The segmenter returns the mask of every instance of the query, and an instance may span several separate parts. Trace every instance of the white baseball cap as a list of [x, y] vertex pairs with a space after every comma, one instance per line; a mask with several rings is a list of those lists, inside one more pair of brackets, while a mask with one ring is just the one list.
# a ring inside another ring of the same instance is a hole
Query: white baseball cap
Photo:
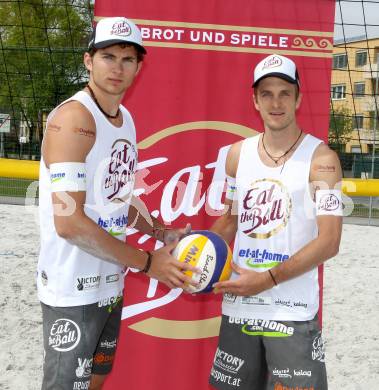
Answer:
[[146, 54], [146, 51], [143, 45], [141, 33], [138, 27], [130, 20], [124, 17], [108, 17], [100, 20], [94, 28], [88, 47], [89, 49], [93, 48], [98, 49], [104, 48], [119, 43], [130, 43], [136, 45], [137, 47], [142, 53]]
[[254, 72], [254, 78], [253, 87], [255, 87], [261, 79], [271, 76], [272, 77], [278, 77], [283, 79], [293, 84], [300, 86], [299, 77], [296, 65], [292, 60], [286, 57], [276, 54], [272, 54], [264, 59], [256, 65]]

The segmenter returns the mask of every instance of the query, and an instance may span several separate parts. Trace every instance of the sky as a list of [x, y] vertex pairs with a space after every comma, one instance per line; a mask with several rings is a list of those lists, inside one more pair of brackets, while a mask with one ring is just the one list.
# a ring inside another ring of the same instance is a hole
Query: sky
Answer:
[[[379, 0], [336, 0], [335, 27], [335, 40], [344, 39], [344, 33], [347, 39], [352, 37], [366, 35], [366, 28], [367, 30], [367, 34], [369, 38], [375, 37], [379, 37]], [[344, 24], [356, 24], [360, 26], [344, 25], [342, 28], [341, 24], [342, 20]], [[377, 25], [375, 26], [369, 26], [371, 25]]]

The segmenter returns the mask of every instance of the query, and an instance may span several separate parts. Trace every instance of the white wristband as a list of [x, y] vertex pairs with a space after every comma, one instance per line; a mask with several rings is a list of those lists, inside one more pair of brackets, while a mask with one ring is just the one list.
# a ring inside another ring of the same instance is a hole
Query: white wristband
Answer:
[[86, 191], [86, 176], [85, 163], [77, 162], [65, 162], [61, 163], [56, 163], [50, 164], [50, 172], [51, 192], [59, 192], [68, 191], [73, 192]]
[[320, 190], [316, 191], [316, 215], [328, 215], [341, 216], [343, 215], [342, 198], [342, 194], [340, 190], [331, 189], [327, 190]]
[[233, 200], [235, 199], [236, 191], [236, 178], [226, 175], [226, 184], [227, 182], [226, 191], [226, 199]]

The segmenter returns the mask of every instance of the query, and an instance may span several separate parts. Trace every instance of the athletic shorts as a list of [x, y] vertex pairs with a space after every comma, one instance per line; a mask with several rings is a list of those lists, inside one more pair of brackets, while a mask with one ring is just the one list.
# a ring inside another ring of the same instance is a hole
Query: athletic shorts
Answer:
[[252, 320], [237, 319], [233, 317], [222, 316], [222, 320], [218, 347], [216, 351], [209, 381], [215, 388], [225, 390], [327, 390], [327, 379], [326, 375], [324, 347], [317, 317], [313, 320], [296, 322], [290, 321]]
[[69, 307], [53, 307], [41, 303], [42, 308], [44, 347], [44, 357], [42, 390], [68, 390], [89, 389], [91, 374], [106, 375], [111, 371], [115, 353], [121, 320], [122, 302], [122, 296], [110, 298], [100, 302], [88, 305]]

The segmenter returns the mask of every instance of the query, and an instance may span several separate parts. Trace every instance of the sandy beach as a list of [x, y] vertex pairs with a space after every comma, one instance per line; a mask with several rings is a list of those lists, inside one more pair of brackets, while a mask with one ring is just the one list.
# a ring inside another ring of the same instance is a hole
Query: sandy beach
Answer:
[[[379, 227], [362, 226], [345, 224], [343, 228], [343, 237], [339, 255], [325, 264], [324, 311], [324, 334], [330, 390], [348, 390], [379, 389], [379, 264], [378, 251]], [[42, 337], [40, 305], [37, 299], [34, 278], [38, 255], [39, 233], [35, 217], [36, 209], [25, 211], [24, 206], [0, 205], [0, 223], [3, 227], [0, 236], [0, 286], [1, 290], [0, 303], [1, 310], [0, 335], [0, 390], [36, 390], [40, 388], [43, 353], [41, 342]]]

